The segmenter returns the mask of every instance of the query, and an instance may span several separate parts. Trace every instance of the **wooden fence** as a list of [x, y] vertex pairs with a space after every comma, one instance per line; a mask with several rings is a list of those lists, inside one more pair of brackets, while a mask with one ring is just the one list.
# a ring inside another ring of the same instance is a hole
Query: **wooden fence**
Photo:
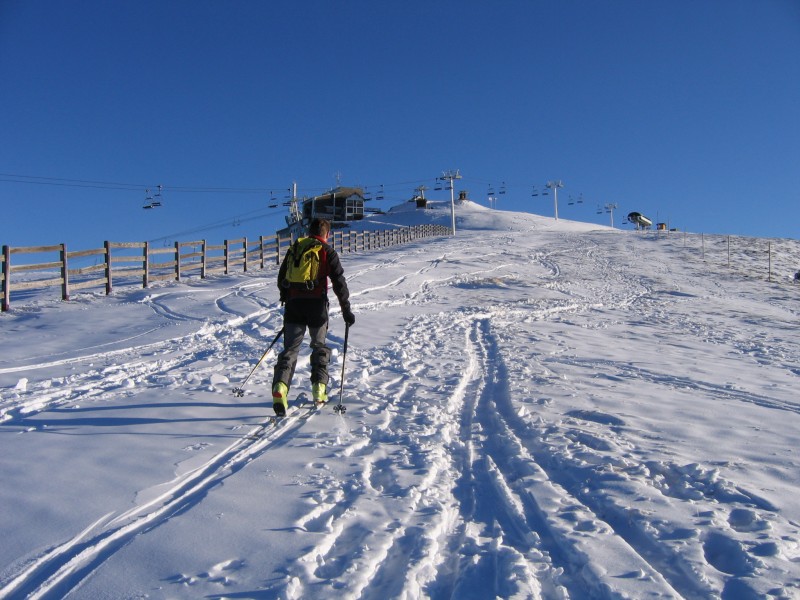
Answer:
[[[181, 281], [187, 276], [198, 275], [202, 278], [215, 274], [228, 274], [239, 271], [244, 272], [280, 264], [283, 254], [294, 239], [277, 235], [262, 236], [257, 240], [239, 239], [226, 241], [220, 245], [211, 245], [205, 241], [175, 242], [174, 247], [154, 247], [148, 242], [123, 243], [106, 241], [101, 249], [68, 251], [66, 244], [32, 247], [17, 247], [3, 246], [0, 258], [0, 291], [2, 295], [1, 310], [10, 310], [11, 292], [60, 286], [62, 300], [69, 300], [72, 292], [83, 289], [104, 286], [106, 294], [111, 294], [115, 285], [140, 285], [146, 288], [154, 281]], [[329, 243], [340, 253], [374, 250], [432, 236], [449, 235], [451, 229], [438, 225], [418, 225], [418, 226], [376, 231], [333, 231]], [[12, 256], [54, 254], [51, 261], [31, 264], [12, 261]], [[74, 263], [93, 259], [95, 264], [73, 268]], [[14, 278], [18, 273], [26, 273], [28, 277]]]

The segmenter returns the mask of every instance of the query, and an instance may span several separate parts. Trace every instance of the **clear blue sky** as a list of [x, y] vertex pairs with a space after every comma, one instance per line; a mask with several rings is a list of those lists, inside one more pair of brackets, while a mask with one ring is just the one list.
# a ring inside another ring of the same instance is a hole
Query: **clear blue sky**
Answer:
[[[609, 216], [595, 212], [599, 204], [618, 203], [616, 221], [635, 210], [686, 231], [800, 238], [800, 3], [796, 0], [498, 0], [324, 1], [0, 0], [0, 243], [20, 246], [66, 242], [74, 249], [99, 247], [103, 240], [126, 241], [228, 238], [272, 233], [281, 225], [285, 208], [269, 209], [271, 190], [280, 202], [293, 180], [305, 196], [335, 186], [337, 172], [345, 185], [385, 186], [384, 208], [410, 198], [417, 184], [432, 186], [443, 170], [459, 168], [464, 178], [456, 184], [484, 205], [490, 184], [499, 197], [497, 207], [553, 215], [552, 198], [531, 197], [532, 187], [561, 179], [560, 217], [608, 224]], [[144, 211], [145, 188], [164, 185], [162, 208]], [[569, 207], [569, 195], [585, 201]], [[445, 197], [431, 189], [428, 197]]]

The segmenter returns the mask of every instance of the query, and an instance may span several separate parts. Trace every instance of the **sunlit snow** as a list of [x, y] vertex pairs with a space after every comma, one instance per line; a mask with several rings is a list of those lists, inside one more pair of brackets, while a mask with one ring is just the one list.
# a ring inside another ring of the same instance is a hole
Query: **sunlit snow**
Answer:
[[[468, 203], [457, 206], [457, 235], [417, 241], [385, 250], [342, 254], [357, 322], [350, 332], [342, 400], [348, 411], [341, 417], [329, 406], [309, 412], [308, 350], [304, 349], [291, 392], [292, 416], [252, 435], [272, 410], [269, 388], [273, 354], [251, 378], [241, 399], [233, 395], [282, 325], [274, 269], [145, 288], [117, 288], [112, 296], [79, 293], [67, 304], [44, 294], [14, 301], [11, 312], [0, 314], [3, 350], [0, 354], [0, 598], [575, 598], [791, 598], [800, 596], [800, 383], [799, 288], [790, 281], [800, 262], [798, 242], [778, 240], [784, 259], [770, 284], [746, 251], [731, 269], [723, 256], [702, 258], [697, 237], [626, 231], [487, 209]], [[449, 205], [424, 212], [409, 206], [375, 218], [372, 228], [432, 221], [450, 225]], [[334, 352], [331, 404], [338, 403], [344, 326], [334, 300], [329, 340]]]

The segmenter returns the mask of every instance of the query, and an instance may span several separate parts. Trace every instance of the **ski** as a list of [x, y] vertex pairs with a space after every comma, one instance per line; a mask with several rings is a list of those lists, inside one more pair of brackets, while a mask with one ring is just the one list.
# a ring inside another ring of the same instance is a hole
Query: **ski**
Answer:
[[244, 437], [247, 439], [256, 440], [262, 438], [268, 430], [275, 428], [288, 419], [297, 418], [307, 418], [317, 411], [320, 407], [314, 402], [309, 402], [304, 399], [298, 404], [290, 407], [285, 415], [272, 415], [268, 417], [253, 430]]
[[265, 433], [269, 429], [273, 426], [277, 426], [278, 421], [286, 417], [270, 416], [256, 427], [257, 428], [250, 432], [245, 436], [245, 439], [254, 440], [260, 439]]

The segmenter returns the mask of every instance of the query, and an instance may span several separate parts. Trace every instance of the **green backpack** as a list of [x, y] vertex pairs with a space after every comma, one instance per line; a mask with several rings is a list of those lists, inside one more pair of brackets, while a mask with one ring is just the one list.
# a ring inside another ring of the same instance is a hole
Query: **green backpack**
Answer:
[[312, 290], [317, 286], [320, 261], [320, 252], [323, 248], [322, 243], [313, 237], [300, 238], [292, 244], [287, 252], [287, 267], [282, 286], [288, 288], [296, 288]]

